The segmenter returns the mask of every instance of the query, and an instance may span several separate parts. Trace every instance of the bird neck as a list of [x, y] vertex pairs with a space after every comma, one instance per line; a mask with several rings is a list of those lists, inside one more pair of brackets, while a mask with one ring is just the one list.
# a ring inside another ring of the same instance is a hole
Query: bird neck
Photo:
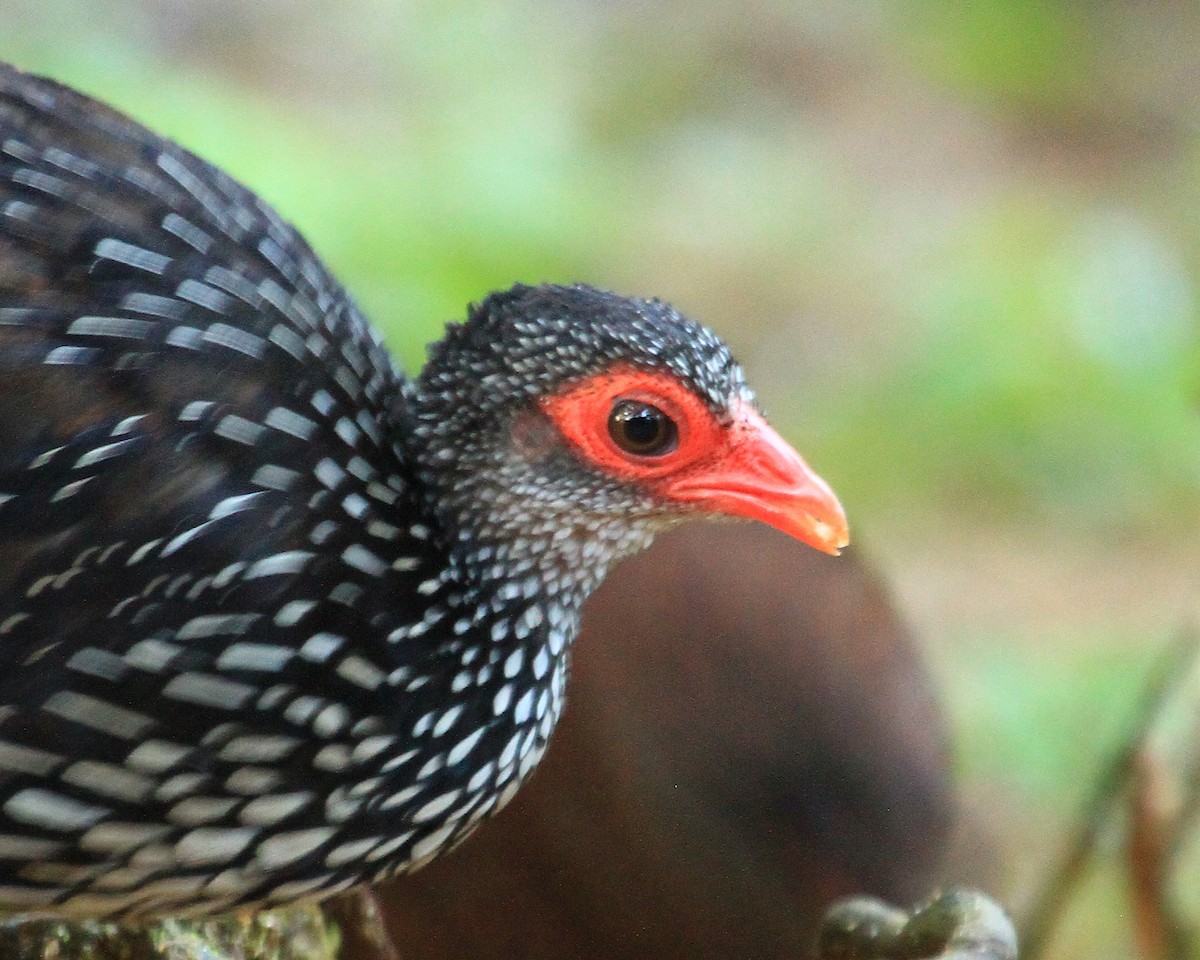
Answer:
[[527, 600], [537, 599], [577, 610], [602, 581], [613, 563], [648, 546], [653, 532], [638, 524], [616, 524], [578, 514], [531, 519], [517, 500], [499, 501], [499, 494], [480, 491], [481, 502], [492, 502], [493, 508], [482, 514], [453, 509], [454, 519], [448, 524], [446, 545], [451, 573], [462, 586], [477, 589], [482, 594], [512, 595], [517, 592]]

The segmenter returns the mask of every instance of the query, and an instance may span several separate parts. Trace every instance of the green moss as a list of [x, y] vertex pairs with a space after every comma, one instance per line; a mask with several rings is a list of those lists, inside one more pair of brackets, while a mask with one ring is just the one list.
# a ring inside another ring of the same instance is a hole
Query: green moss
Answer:
[[258, 913], [235, 913], [204, 920], [164, 920], [143, 927], [93, 921], [11, 920], [0, 924], [0, 956], [7, 960], [335, 960], [339, 941], [337, 930], [314, 904]]

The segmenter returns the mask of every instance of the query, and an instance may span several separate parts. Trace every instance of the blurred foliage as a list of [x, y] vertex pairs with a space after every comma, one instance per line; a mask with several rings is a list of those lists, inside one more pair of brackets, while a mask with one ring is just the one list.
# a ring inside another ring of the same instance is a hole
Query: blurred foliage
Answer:
[[[1100, 767], [1133, 724], [1140, 692], [1154, 651], [1139, 650], [1125, 638], [1100, 633], [1043, 638], [1044, 647], [1034, 670], [1026, 660], [1014, 658], [1002, 630], [972, 637], [962, 655], [973, 662], [973, 673], [945, 685], [944, 694], [953, 725], [972, 750], [959, 752], [958, 763], [963, 778], [990, 776], [997, 770], [1020, 771], [1019, 786], [1040, 809], [1065, 816], [1075, 812]], [[1103, 714], [1097, 716], [1096, 703], [1105, 704]], [[1074, 683], [1063, 683], [1064, 676], [1072, 676]], [[1062, 744], [1073, 745], [1065, 755]]]
[[[922, 264], [899, 293], [924, 323], [926, 335], [906, 362], [875, 378], [852, 404], [841, 403], [839, 462], [847, 463], [853, 487], [873, 499], [892, 496], [898, 510], [917, 487], [947, 497], [959, 510], [984, 509], [1060, 520], [1060, 530], [1085, 516], [1115, 531], [1194, 512], [1200, 484], [1200, 364], [1191, 281], [1178, 255], [1142, 221], [1124, 212], [1058, 209], [1052, 200], [1024, 198], [949, 237], [935, 264]], [[863, 448], [873, 451], [870, 460], [853, 456]]]
[[890, 513], [929, 510], [1115, 532], [1152, 521], [1194, 530], [1200, 479], [1200, 334], [1198, 326], [1200, 127], [1178, 81], [1195, 16], [1180, 4], [1002, 0], [876, 4], [588, 4], [550, 0], [399, 4], [375, 0], [261, 0], [9, 0], [0, 55], [106, 98], [246, 180], [300, 225], [413, 367], [427, 342], [472, 299], [515, 280], [586, 280], [669, 297], [716, 325], [738, 345], [769, 406], [852, 504], [860, 525]]
[[[414, 367], [442, 321], [460, 316], [464, 302], [518, 279], [584, 280], [671, 297], [728, 333], [753, 366], [763, 395], [863, 518], [946, 509], [993, 518], [1021, 510], [1069, 530], [1169, 529], [1194, 510], [1200, 489], [1200, 348], [1197, 335], [1195, 202], [1197, 134], [1169, 81], [1179, 78], [1172, 36], [1194, 18], [1180, 5], [997, 0], [867, 5], [758, 3], [751, 10], [666, 2], [645, 6], [525, 0], [447, 5], [219, 0], [102, 2], [15, 0], [0, 54], [100, 94], [238, 174], [301, 225]], [[1162, 69], [1123, 60], [1122, 43]], [[896, 129], [897, 120], [925, 123], [927, 129]]]
[[938, 0], [918, 0], [895, 10], [893, 23], [915, 57], [929, 73], [963, 95], [999, 104], [1004, 108], [1049, 106], [1089, 97], [1088, 74], [1095, 61], [1096, 45], [1086, 4], [1037, 0], [980, 0], [967, 4], [953, 4]]

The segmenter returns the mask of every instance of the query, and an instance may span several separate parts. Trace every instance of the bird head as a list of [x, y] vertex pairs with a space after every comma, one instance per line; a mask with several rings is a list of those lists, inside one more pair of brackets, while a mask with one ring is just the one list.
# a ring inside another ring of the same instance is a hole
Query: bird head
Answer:
[[620, 555], [643, 545], [655, 531], [699, 512], [763, 521], [822, 551], [835, 553], [849, 541], [845, 516], [832, 490], [765, 421], [730, 350], [714, 334], [660, 301], [631, 299], [583, 286], [518, 286], [475, 305], [465, 323], [449, 326], [445, 338], [433, 346], [416, 388], [413, 455], [444, 527], [465, 543], [552, 541], [560, 546], [600, 543], [592, 552]]

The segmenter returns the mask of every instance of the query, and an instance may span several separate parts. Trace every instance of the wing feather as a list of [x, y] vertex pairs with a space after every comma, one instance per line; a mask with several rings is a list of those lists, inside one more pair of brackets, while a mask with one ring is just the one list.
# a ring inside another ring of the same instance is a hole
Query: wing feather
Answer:
[[[389, 628], [420, 617], [417, 586], [440, 568], [403, 453], [392, 440], [408, 386], [367, 321], [298, 234], [263, 202], [216, 168], [102, 105], [55, 83], [0, 66], [0, 647], [0, 833], [0, 888], [29, 888], [30, 902], [64, 901], [138, 849], [62, 848], [54, 869], [35, 876], [4, 843], [61, 845], [64, 826], [89, 818], [167, 824], [176, 840], [186, 832], [172, 778], [184, 777], [226, 812], [212, 821], [234, 824], [248, 794], [307, 790], [320, 802], [334, 793], [354, 740], [341, 718], [360, 717], [359, 740], [378, 728]], [[329, 710], [320, 721], [306, 703], [315, 693]], [[274, 740], [236, 740], [246, 729]], [[263, 879], [248, 873], [239, 897]], [[247, 763], [256, 749], [272, 763]]]
[[[220, 500], [262, 488], [263, 478], [303, 475], [329, 450], [339, 459], [361, 454], [383, 474], [404, 473], [394, 450], [381, 440], [387, 418], [406, 386], [376, 334], [302, 238], [263, 201], [212, 166], [112, 110], [68, 88], [0, 65], [0, 373], [6, 380], [0, 414], [0, 537], [36, 556], [36, 540], [76, 530], [91, 541], [103, 531], [169, 528], [203, 518]], [[0, 590], [11, 589], [27, 563], [0, 573]]]

